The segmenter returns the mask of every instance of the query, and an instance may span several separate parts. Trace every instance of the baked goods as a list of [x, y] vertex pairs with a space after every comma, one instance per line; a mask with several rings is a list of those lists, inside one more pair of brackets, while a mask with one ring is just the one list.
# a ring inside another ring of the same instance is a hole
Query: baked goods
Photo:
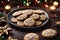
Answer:
[[44, 12], [43, 10], [36, 10], [32, 13], [41, 14], [45, 13]]
[[47, 29], [43, 31], [42, 32], [42, 36], [47, 38], [51, 38], [57, 35], [57, 31], [53, 29]]
[[33, 27], [36, 26], [34, 27], [39, 26], [40, 26], [47, 20], [47, 16], [46, 16], [44, 11], [42, 10], [38, 10], [26, 9], [28, 10], [23, 10], [14, 12], [12, 15], [11, 21], [21, 27], [21, 26], [26, 27], [31, 27], [29, 26]]
[[21, 21], [17, 21], [17, 25], [20, 26], [24, 26], [24, 23]]
[[28, 17], [27, 16], [26, 14], [25, 14], [23, 14], [19, 16], [18, 15], [17, 20], [23, 20]]
[[25, 20], [24, 23], [26, 26], [34, 26], [35, 22], [32, 18], [29, 18]]
[[23, 13], [20, 12], [22, 11], [18, 11], [12, 14], [14, 15], [11, 16], [18, 16]]
[[24, 37], [24, 40], [39, 40], [39, 36], [37, 34], [33, 33], [28, 33], [30, 34], [26, 34]]
[[40, 21], [36, 21], [36, 25], [39, 26], [43, 23]]
[[40, 20], [43, 21], [47, 19], [46, 15], [42, 14], [44, 15], [40, 15]]
[[39, 15], [37, 14], [33, 14], [29, 17], [33, 19], [38, 19], [39, 17]]
[[58, 21], [54, 23], [56, 24], [54, 25], [60, 26], [60, 21]]
[[29, 9], [27, 10], [25, 10], [25, 14], [30, 15], [33, 13], [33, 10]]
[[13, 17], [11, 19], [12, 22], [17, 22], [17, 19]]

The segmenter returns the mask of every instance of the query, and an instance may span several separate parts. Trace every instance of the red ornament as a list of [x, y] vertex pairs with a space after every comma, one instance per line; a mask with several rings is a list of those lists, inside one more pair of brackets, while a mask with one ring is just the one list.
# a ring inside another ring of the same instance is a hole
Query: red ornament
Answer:
[[34, 0], [33, 4], [34, 3], [35, 6], [37, 4], [36, 0]]
[[46, 4], [44, 4], [44, 7], [48, 8], [48, 5]]

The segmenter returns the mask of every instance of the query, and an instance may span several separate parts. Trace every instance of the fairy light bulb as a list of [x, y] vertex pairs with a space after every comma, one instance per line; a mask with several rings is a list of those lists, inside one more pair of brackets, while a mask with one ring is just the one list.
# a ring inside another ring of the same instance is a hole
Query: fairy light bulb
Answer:
[[46, 8], [48, 8], [48, 5], [45, 5]]
[[16, 7], [19, 8], [19, 6]]
[[50, 9], [51, 10], [55, 10], [57, 8], [55, 6], [51, 6]]
[[29, 3], [26, 3], [27, 6], [29, 6]]
[[47, 2], [47, 0], [44, 1]]
[[58, 6], [59, 3], [55, 1], [56, 2], [53, 2], [54, 7], [55, 6]]
[[35, 2], [38, 2], [38, 0], [35, 0]]
[[40, 3], [40, 1], [36, 2], [39, 3]]
[[6, 5], [5, 8], [6, 10], [10, 10], [11, 8], [11, 6], [10, 5]]
[[9, 1], [11, 0], [6, 0]]

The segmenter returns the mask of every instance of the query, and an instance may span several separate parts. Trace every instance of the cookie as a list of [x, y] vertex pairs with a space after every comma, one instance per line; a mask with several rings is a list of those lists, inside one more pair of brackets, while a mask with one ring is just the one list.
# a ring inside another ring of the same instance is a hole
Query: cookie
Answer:
[[24, 26], [24, 23], [21, 21], [17, 21], [17, 25], [20, 26]]
[[12, 22], [17, 22], [17, 19], [13, 17], [11, 19]]
[[31, 18], [27, 18], [24, 22], [25, 25], [28, 26], [34, 26], [35, 22], [36, 21]]
[[16, 11], [18, 12], [15, 12], [11, 15], [14, 16], [18, 16], [22, 14], [22, 12], [20, 11]]
[[33, 33], [29, 33], [24, 36], [24, 40], [39, 40], [39, 36], [37, 34]]
[[41, 14], [39, 19], [42, 21], [45, 21], [47, 19], [46, 15], [43, 14], [42, 16]]
[[33, 13], [33, 10], [27, 9], [29, 10], [25, 10], [25, 14], [30, 15]]
[[60, 21], [58, 21], [54, 23], [56, 24], [54, 25], [59, 25], [60, 27]]
[[33, 19], [38, 19], [39, 17], [39, 15], [37, 14], [33, 14], [29, 17]]
[[45, 12], [42, 10], [36, 10], [32, 13], [43, 14]]
[[36, 21], [36, 25], [39, 26], [43, 23], [40, 21]]
[[47, 29], [43, 31], [42, 32], [42, 36], [47, 38], [51, 38], [57, 35], [57, 31], [53, 29]]
[[23, 14], [19, 16], [18, 15], [17, 20], [23, 20], [27, 18], [27, 15], [25, 14]]

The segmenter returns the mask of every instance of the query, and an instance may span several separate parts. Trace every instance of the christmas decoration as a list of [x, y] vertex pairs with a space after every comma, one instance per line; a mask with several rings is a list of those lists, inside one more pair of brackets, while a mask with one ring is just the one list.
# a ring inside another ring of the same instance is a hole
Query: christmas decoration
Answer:
[[11, 0], [6, 0], [9, 2]]
[[15, 39], [10, 36], [9, 36], [7, 40], [17, 40], [19, 39]]
[[59, 3], [55, 1], [56, 2], [53, 2], [54, 7], [55, 6], [58, 6], [59, 4]]
[[29, 3], [26, 3], [27, 6], [29, 6]]
[[6, 37], [7, 39], [7, 35], [5, 33], [1, 36], [0, 37], [1, 40], [5, 40]]
[[24, 6], [25, 6], [27, 2], [25, 1], [23, 1]]
[[[0, 4], [2, 8], [0, 10], [3, 8], [5, 8], [5, 10], [10, 10], [11, 7], [18, 7], [18, 8], [22, 6], [41, 6], [39, 5], [46, 7], [47, 9], [49, 5], [49, 7], [52, 6], [59, 7], [60, 1], [58, 0], [14, 0], [16, 1], [12, 0], [1, 0], [0, 3], [2, 4]], [[10, 5], [7, 5], [8, 4]]]
[[51, 5], [50, 10], [55, 10], [57, 8], [53, 6], [52, 7]]
[[46, 4], [44, 4], [44, 7], [48, 8], [49, 6]]
[[17, 6], [18, 9], [20, 6]]
[[47, 0], [44, 1], [47, 2]]
[[10, 5], [6, 5], [5, 8], [6, 10], [10, 10], [11, 8], [11, 6]]
[[0, 27], [0, 35], [1, 37], [3, 33], [6, 33], [8, 36], [8, 31], [10, 31], [12, 29], [8, 27], [8, 25], [3, 26], [5, 27]]

